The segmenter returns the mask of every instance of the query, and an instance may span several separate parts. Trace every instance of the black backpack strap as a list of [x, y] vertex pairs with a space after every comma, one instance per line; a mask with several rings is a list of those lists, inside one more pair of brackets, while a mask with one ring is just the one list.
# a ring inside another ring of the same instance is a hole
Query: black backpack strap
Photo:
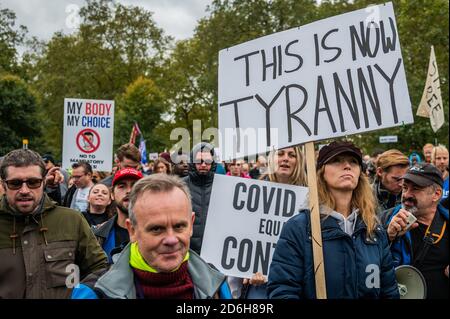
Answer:
[[429, 249], [433, 244], [434, 243], [434, 239], [431, 236], [425, 235], [423, 239], [422, 245], [420, 249], [413, 262], [413, 264], [416, 268], [421, 266], [426, 255]]
[[422, 244], [414, 260], [412, 265], [416, 267], [417, 268], [421, 266], [431, 246], [434, 244], [435, 240], [433, 237], [434, 232], [435, 233], [439, 233], [443, 226], [443, 222], [442, 224], [440, 217], [439, 219], [439, 212], [440, 211], [436, 210], [434, 217], [423, 238]]

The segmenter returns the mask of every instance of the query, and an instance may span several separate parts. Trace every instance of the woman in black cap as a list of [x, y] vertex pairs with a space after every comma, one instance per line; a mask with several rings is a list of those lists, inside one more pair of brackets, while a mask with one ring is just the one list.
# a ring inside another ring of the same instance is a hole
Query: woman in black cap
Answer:
[[[318, 191], [320, 207], [326, 290], [328, 299], [352, 298], [399, 298], [398, 289], [393, 264], [385, 231], [377, 222], [374, 197], [366, 176], [362, 171], [362, 152], [350, 142], [334, 142], [320, 149], [317, 166]], [[289, 220], [283, 228], [275, 250], [269, 272], [268, 293], [270, 298], [314, 299], [316, 295], [309, 209], [304, 211]]]

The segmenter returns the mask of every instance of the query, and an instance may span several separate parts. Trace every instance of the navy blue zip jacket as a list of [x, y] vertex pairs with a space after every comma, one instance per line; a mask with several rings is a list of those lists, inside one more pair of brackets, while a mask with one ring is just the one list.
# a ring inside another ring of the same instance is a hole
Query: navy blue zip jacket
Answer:
[[[413, 259], [411, 247], [412, 244], [410, 231], [407, 231], [403, 236], [396, 238], [393, 242], [391, 246], [391, 250], [395, 267], [402, 265], [411, 265]], [[399, 205], [394, 208], [383, 213], [388, 215], [385, 218], [386, 222], [385, 226], [387, 230], [389, 224], [393, 217], [400, 211], [401, 205]], [[449, 218], [449, 211], [439, 204], [437, 208], [437, 212], [448, 222]]]
[[[332, 217], [322, 218], [321, 223], [327, 299], [392, 298], [399, 298], [399, 294], [391, 255], [386, 232], [381, 226], [377, 226], [373, 238], [367, 238], [365, 223], [358, 216], [352, 237], [340, 229], [336, 220]], [[284, 226], [275, 250], [270, 269], [268, 281], [268, 290], [269, 298], [308, 299], [316, 299], [310, 220], [309, 210], [303, 210], [297, 215], [291, 218]]]

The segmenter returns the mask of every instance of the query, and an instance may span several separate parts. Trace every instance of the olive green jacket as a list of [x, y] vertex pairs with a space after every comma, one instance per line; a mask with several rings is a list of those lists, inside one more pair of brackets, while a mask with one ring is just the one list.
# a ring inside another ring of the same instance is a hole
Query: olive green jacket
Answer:
[[69, 298], [73, 285], [91, 273], [101, 273], [107, 268], [107, 258], [83, 216], [78, 212], [68, 208], [57, 206], [45, 194], [40, 208], [35, 214], [25, 215], [13, 211], [9, 206], [4, 195], [0, 200], [0, 298]]

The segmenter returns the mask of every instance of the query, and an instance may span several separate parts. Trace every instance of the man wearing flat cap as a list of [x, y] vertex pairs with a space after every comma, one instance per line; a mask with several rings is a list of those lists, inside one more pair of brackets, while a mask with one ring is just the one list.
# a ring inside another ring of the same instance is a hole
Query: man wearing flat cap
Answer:
[[[395, 266], [404, 265], [412, 265], [421, 271], [427, 284], [427, 299], [449, 299], [448, 279], [449, 257], [448, 225], [449, 211], [439, 204], [442, 194], [443, 180], [441, 172], [432, 164], [420, 164], [409, 169], [402, 177], [403, 181], [401, 205], [385, 212], [387, 231], [391, 245], [391, 250]], [[408, 229], [407, 220], [409, 214], [413, 214], [418, 220]]]

